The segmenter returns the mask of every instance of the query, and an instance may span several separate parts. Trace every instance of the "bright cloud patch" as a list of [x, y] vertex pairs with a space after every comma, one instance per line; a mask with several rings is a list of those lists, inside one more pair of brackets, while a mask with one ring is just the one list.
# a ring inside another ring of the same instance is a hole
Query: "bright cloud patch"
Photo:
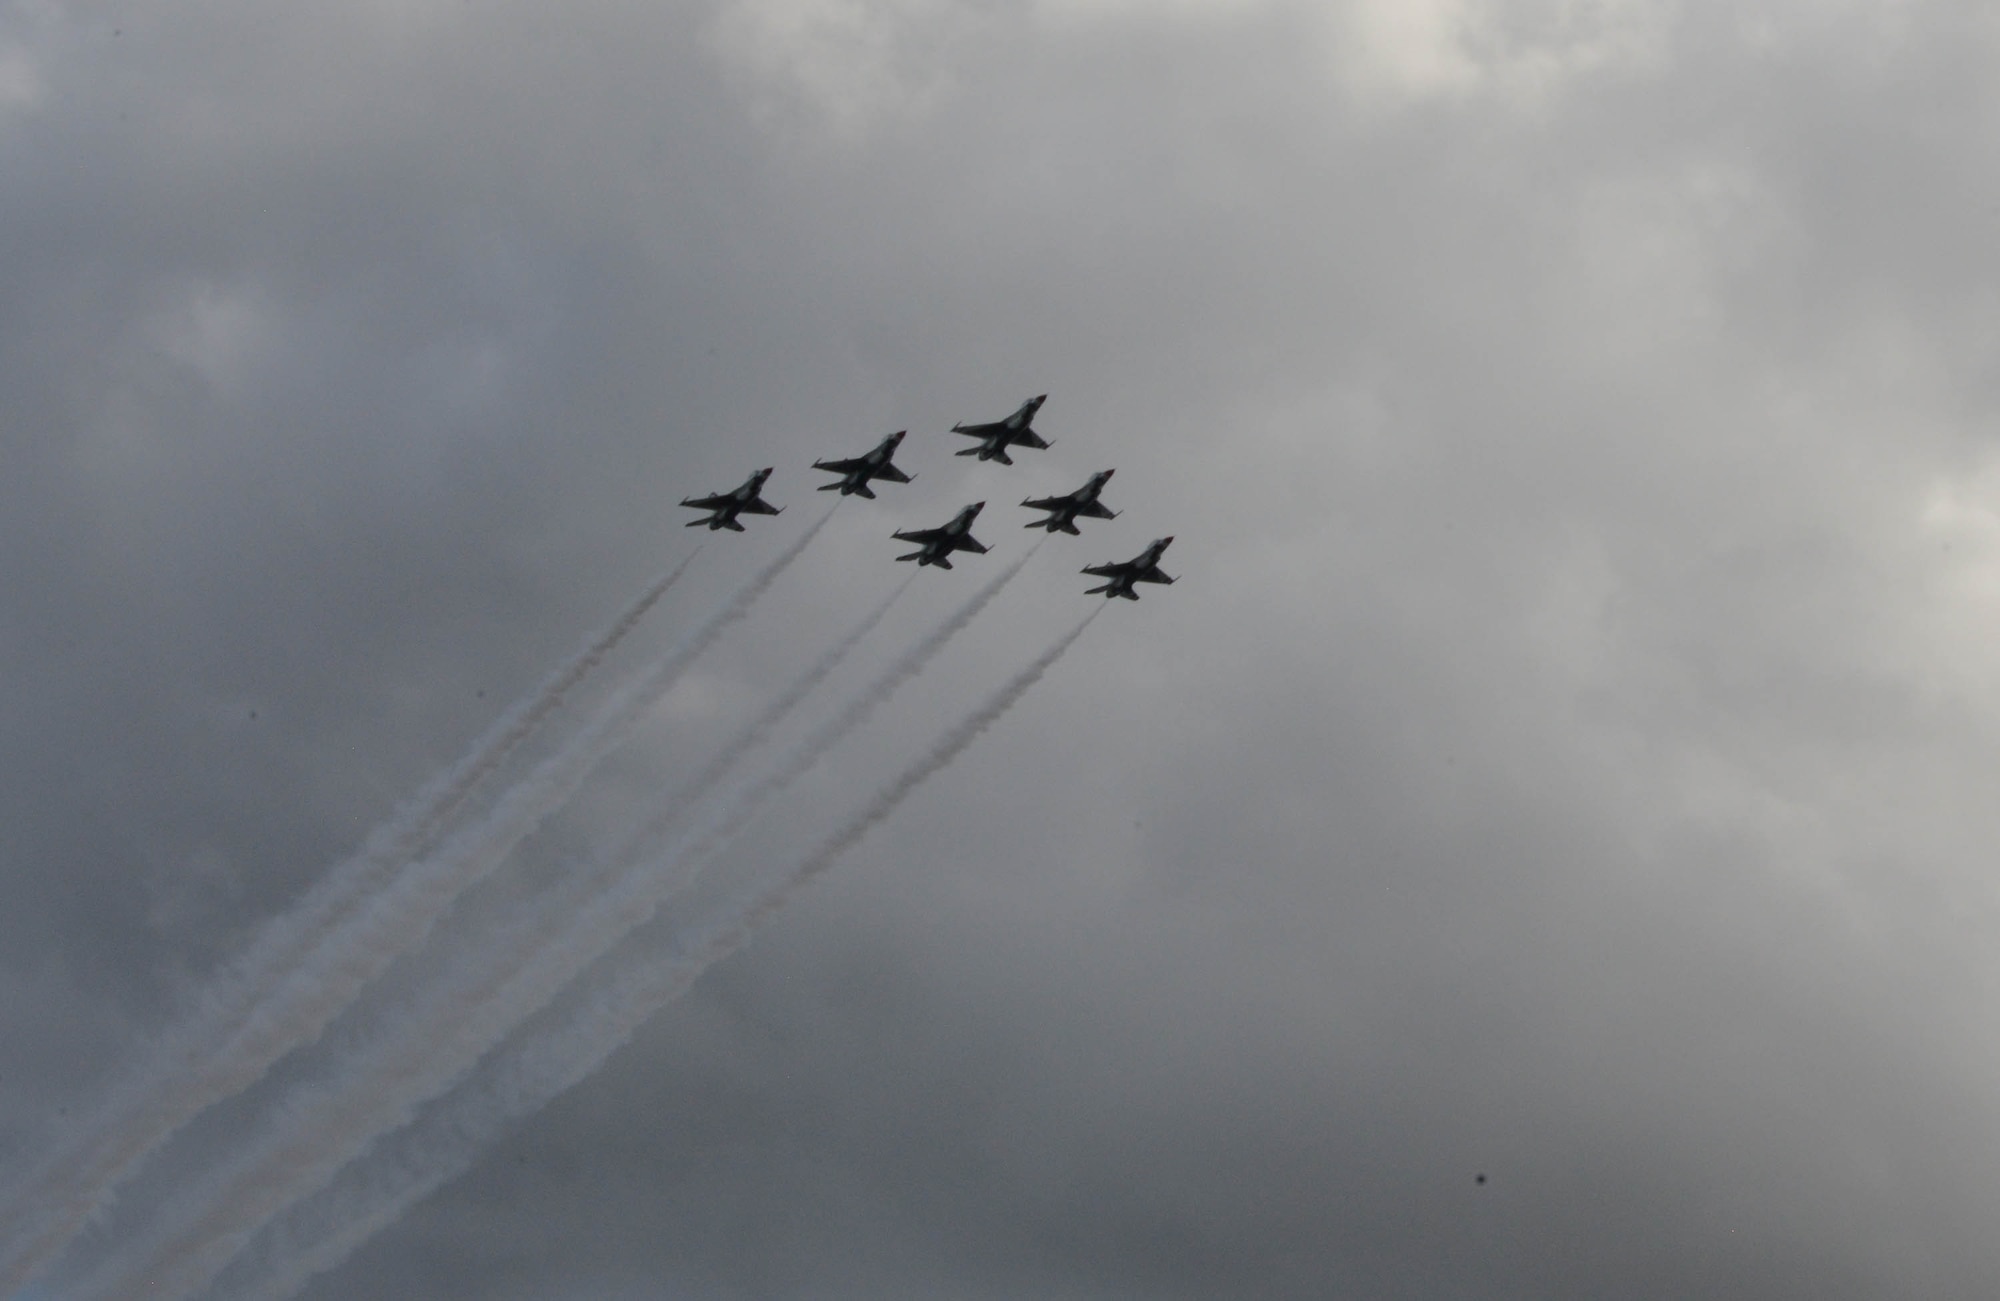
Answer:
[[919, 113], [941, 86], [941, 50], [964, 20], [955, 7], [940, 0], [734, 0], [723, 9], [711, 29], [712, 46], [725, 64], [751, 82], [754, 108], [767, 122], [801, 117], [841, 138], [857, 138], [880, 121]]
[[1527, 108], [1549, 98], [1578, 77], [1605, 70], [1645, 66], [1662, 47], [1666, 14], [1657, 0], [1549, 0], [1495, 7], [1466, 0], [1355, 0], [1331, 20], [1334, 58], [1344, 83], [1363, 99], [1392, 103], [1439, 97], [1489, 95]]
[[0, 43], [0, 118], [32, 108], [41, 101], [44, 93], [44, 84], [35, 63], [26, 51], [15, 45]]

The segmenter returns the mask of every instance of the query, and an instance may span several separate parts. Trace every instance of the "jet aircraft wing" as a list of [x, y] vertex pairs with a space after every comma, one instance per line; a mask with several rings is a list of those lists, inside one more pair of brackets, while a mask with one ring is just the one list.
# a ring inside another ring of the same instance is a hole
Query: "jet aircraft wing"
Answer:
[[947, 527], [917, 530], [899, 531], [891, 535], [896, 539], [910, 542], [929, 547], [938, 547], [942, 552], [967, 551], [984, 554], [990, 549], [966, 533], [953, 534]]
[[1096, 499], [1079, 503], [1073, 495], [1024, 500], [1022, 505], [1028, 508], [1105, 519], [1116, 518], [1118, 513], [1110, 510]]
[[1158, 560], [1174, 539], [1170, 536], [1156, 541], [1137, 557], [1125, 562], [1114, 562], [1084, 567], [1082, 573], [1111, 580], [1104, 584], [1088, 590], [1085, 594], [1104, 594], [1107, 598], [1116, 597], [1135, 601], [1139, 599], [1133, 585], [1139, 582], [1170, 584], [1176, 581], [1159, 569]]

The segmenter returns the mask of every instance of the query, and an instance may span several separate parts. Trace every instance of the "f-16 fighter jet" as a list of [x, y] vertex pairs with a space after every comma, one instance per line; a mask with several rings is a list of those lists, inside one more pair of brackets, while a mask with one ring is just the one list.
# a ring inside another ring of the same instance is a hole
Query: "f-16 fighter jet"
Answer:
[[989, 549], [971, 536], [970, 526], [985, 504], [981, 502], [966, 506], [953, 520], [938, 528], [895, 532], [896, 539], [920, 544], [920, 550], [898, 557], [898, 561], [916, 560], [920, 567], [931, 565], [952, 569], [949, 554], [960, 550], [984, 553]]
[[837, 481], [821, 485], [820, 490], [839, 490], [842, 495], [858, 494], [871, 499], [876, 495], [868, 486], [871, 479], [879, 478], [889, 482], [908, 483], [912, 478], [893, 465], [892, 457], [907, 431], [899, 431], [886, 438], [872, 450], [858, 457], [838, 460], [815, 461], [814, 468], [833, 472], [841, 476]]
[[1036, 434], [1031, 426], [1032, 420], [1047, 398], [1045, 394], [1029, 399], [1017, 411], [1000, 422], [970, 425], [956, 424], [951, 431], [982, 439], [980, 446], [961, 450], [957, 456], [976, 456], [982, 460], [997, 460], [1006, 465], [1014, 464], [1006, 451], [1010, 444], [1039, 450], [1051, 446]]
[[1025, 500], [1022, 505], [1032, 509], [1051, 512], [1047, 518], [1027, 524], [1027, 528], [1043, 528], [1052, 533], [1060, 531], [1075, 535], [1080, 533], [1074, 522], [1078, 516], [1106, 519], [1115, 518], [1118, 513], [1108, 510], [1098, 499], [1104, 485], [1115, 471], [1107, 470], [1093, 475], [1083, 486], [1068, 495]]
[[1155, 541], [1143, 552], [1132, 560], [1087, 567], [1080, 571], [1085, 574], [1107, 578], [1112, 581], [1090, 590], [1085, 594], [1103, 593], [1107, 598], [1118, 597], [1135, 601], [1139, 599], [1133, 585], [1138, 582], [1170, 584], [1176, 580], [1160, 571], [1158, 560], [1174, 538], [1170, 536]]
[[731, 492], [715, 494], [706, 497], [685, 499], [680, 504], [685, 507], [714, 512], [711, 516], [687, 522], [689, 527], [705, 525], [712, 530], [726, 529], [745, 531], [736, 518], [741, 513], [772, 515], [780, 514], [782, 509], [773, 507], [760, 496], [761, 487], [773, 471], [766, 468], [756, 472], [738, 488]]

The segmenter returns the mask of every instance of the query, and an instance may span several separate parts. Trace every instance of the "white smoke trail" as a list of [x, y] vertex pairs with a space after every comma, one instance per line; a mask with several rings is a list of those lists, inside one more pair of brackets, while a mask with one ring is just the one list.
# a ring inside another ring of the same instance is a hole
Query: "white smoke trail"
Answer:
[[267, 924], [244, 953], [210, 981], [194, 1008], [146, 1051], [144, 1063], [97, 1108], [71, 1128], [64, 1141], [12, 1193], [0, 1218], [7, 1241], [0, 1253], [0, 1295], [9, 1295], [63, 1248], [142, 1160], [202, 1109], [234, 1091], [227, 1079], [204, 1079], [210, 1060], [309, 953], [394, 872], [433, 847], [441, 831], [489, 776], [542, 727], [563, 701], [641, 621], [684, 573], [695, 552], [643, 592], [621, 615], [492, 724], [454, 765], [440, 773], [369, 835], [356, 853], [330, 870], [291, 910]]
[[[810, 770], [824, 754], [862, 723], [902, 685], [914, 677], [1004, 589], [1041, 548], [1039, 543], [978, 591], [941, 624], [898, 659], [867, 688], [850, 701], [847, 706], [803, 740], [788, 757], [757, 782], [739, 792], [733, 800], [698, 829], [682, 837], [664, 857], [669, 864], [698, 864], [708, 860], [749, 821], [765, 802]], [[639, 856], [650, 857], [653, 846], [644, 843], [633, 846]]]
[[335, 1266], [418, 1202], [471, 1167], [482, 1153], [524, 1119], [599, 1068], [646, 1020], [692, 985], [708, 968], [741, 948], [756, 929], [884, 820], [928, 778], [937, 774], [1012, 707], [1080, 637], [1101, 606], [940, 738], [789, 873], [734, 905], [687, 943], [663, 958], [629, 942], [619, 950], [578, 1012], [553, 1025], [537, 1027], [511, 1044], [474, 1079], [423, 1111], [417, 1121], [341, 1172], [337, 1181], [269, 1226], [256, 1256], [247, 1257], [232, 1270], [214, 1301], [280, 1301]]
[[605, 857], [613, 864], [624, 864], [639, 858], [649, 846], [660, 841], [697, 801], [706, 795], [753, 749], [763, 742], [886, 616], [916, 579], [911, 574], [840, 641], [774, 699], [763, 712], [718, 752], [696, 777], [663, 804], [641, 828], [625, 838], [620, 849]]
[[[905, 655], [833, 719], [802, 742], [789, 759], [682, 838], [659, 865], [635, 864], [576, 911], [537, 912], [502, 942], [488, 944], [467, 966], [422, 998], [361, 1048], [335, 1082], [299, 1093], [251, 1148], [176, 1201], [175, 1213], [96, 1271], [76, 1296], [162, 1300], [204, 1287], [261, 1225], [326, 1183], [377, 1135], [407, 1123], [418, 1105], [444, 1091], [519, 1024], [540, 1009], [630, 930], [642, 924], [693, 871], [724, 847], [766, 801], [785, 789], [933, 658], [1033, 558], [1032, 548]], [[384, 901], [385, 918], [401, 924], [406, 907]]]

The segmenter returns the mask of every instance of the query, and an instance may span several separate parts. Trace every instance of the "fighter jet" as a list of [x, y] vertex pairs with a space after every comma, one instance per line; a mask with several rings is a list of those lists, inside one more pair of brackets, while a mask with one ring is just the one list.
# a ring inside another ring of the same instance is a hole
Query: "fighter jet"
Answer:
[[1025, 500], [1021, 505], [1032, 509], [1051, 512], [1047, 518], [1029, 523], [1024, 527], [1045, 529], [1051, 533], [1060, 531], [1075, 535], [1080, 533], [1074, 522], [1079, 515], [1104, 519], [1114, 519], [1118, 513], [1108, 510], [1099, 500], [1100, 491], [1115, 471], [1107, 470], [1095, 474], [1080, 488], [1067, 495]]
[[920, 567], [931, 565], [952, 569], [949, 554], [960, 550], [984, 553], [989, 549], [971, 536], [970, 526], [985, 504], [981, 502], [966, 506], [953, 520], [938, 528], [895, 532], [896, 539], [920, 544], [920, 550], [896, 558], [900, 561], [916, 560]]
[[1170, 584], [1176, 580], [1160, 571], [1158, 564], [1161, 555], [1174, 539], [1169, 536], [1154, 541], [1145, 551], [1130, 561], [1110, 563], [1083, 568], [1082, 573], [1111, 579], [1108, 583], [1088, 590], [1087, 594], [1103, 593], [1107, 598], [1118, 597], [1135, 601], [1139, 599], [1133, 585], [1138, 582]]
[[713, 512], [711, 516], [687, 522], [689, 527], [705, 525], [712, 530], [727, 528], [736, 531], [745, 531], [737, 519], [738, 514], [746, 512], [761, 515], [777, 515], [783, 509], [773, 507], [759, 496], [762, 485], [773, 472], [769, 467], [756, 472], [737, 489], [700, 498], [682, 499], [681, 506]]
[[1001, 422], [971, 425], [959, 424], [953, 426], [952, 432], [968, 435], [982, 440], [978, 447], [964, 449], [956, 454], [962, 456], [976, 456], [982, 460], [997, 460], [1006, 465], [1014, 464], [1006, 451], [1010, 444], [1039, 450], [1051, 446], [1038, 436], [1031, 427], [1032, 420], [1047, 398], [1045, 394], [1031, 398], [1014, 413]]
[[899, 431], [886, 438], [872, 450], [858, 457], [848, 459], [816, 461], [813, 468], [834, 472], [841, 477], [835, 481], [821, 485], [820, 490], [839, 490], [842, 495], [858, 494], [871, 499], [876, 495], [868, 486], [870, 479], [878, 478], [889, 482], [908, 483], [912, 478], [893, 465], [892, 457], [907, 431]]

